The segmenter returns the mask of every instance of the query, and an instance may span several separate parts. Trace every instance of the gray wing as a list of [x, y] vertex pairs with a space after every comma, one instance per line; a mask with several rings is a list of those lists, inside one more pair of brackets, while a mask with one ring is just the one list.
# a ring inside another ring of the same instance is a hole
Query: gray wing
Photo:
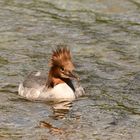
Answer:
[[31, 88], [35, 88], [35, 89], [45, 85], [47, 81], [47, 74], [44, 73], [39, 71], [34, 71], [30, 73], [25, 79], [23, 83], [23, 87]]
[[79, 81], [75, 80], [74, 79], [73, 83], [75, 90], [75, 94], [76, 98], [83, 96], [86, 94], [84, 89], [81, 85]]

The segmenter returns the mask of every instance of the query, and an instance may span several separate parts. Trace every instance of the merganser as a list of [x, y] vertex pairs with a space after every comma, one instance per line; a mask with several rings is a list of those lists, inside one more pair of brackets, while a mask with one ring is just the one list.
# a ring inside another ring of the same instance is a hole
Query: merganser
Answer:
[[84, 90], [80, 84], [79, 84], [77, 76], [73, 73], [74, 68], [75, 69], [74, 65], [72, 61], [70, 50], [65, 46], [62, 47], [58, 46], [56, 50], [53, 50], [50, 63], [50, 69], [48, 75], [48, 76], [43, 74], [42, 72], [38, 71], [31, 72], [25, 79], [24, 82], [19, 85], [18, 94], [25, 98], [30, 100], [47, 101], [72, 101], [78, 97], [83, 95], [85, 94]]

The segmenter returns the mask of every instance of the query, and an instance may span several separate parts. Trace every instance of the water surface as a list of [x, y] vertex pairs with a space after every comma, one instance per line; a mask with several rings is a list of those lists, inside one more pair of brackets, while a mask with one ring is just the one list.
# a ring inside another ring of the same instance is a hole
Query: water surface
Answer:
[[[71, 140], [77, 139], [86, 140], [109, 140], [139, 140], [140, 136], [140, 49], [140, 4], [139, 0], [90, 0], [70, 0], [72, 1], [58, 0], [1, 0], [0, 3], [0, 98], [0, 139], [5, 140], [17, 140], [21, 139], [26, 140], [45, 140], [49, 139], [54, 140], [64, 139]], [[18, 85], [30, 71], [37, 70], [41, 70], [48, 71], [48, 61], [50, 57], [52, 49], [56, 47], [59, 43], [68, 45], [72, 52], [73, 56], [73, 60], [77, 68], [77, 72], [81, 78], [81, 82], [88, 96], [73, 102], [72, 107], [69, 112], [63, 109], [65, 116], [58, 118], [51, 105], [40, 103], [30, 102], [21, 98], [17, 93]], [[38, 125], [45, 120], [46, 124], [41, 124], [42, 128]], [[44, 128], [45, 125], [49, 128]]]

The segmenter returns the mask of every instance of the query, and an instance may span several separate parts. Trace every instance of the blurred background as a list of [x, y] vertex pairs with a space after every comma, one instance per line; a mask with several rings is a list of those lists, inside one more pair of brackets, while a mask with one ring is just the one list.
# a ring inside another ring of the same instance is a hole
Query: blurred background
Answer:
[[[140, 136], [140, 49], [140, 0], [51, 0], [0, 0], [0, 140], [16, 140], [20, 139], [27, 140], [58, 140], [60, 139], [69, 140], [139, 140]], [[28, 73], [34, 70], [41, 70], [48, 71], [48, 62], [52, 51], [59, 43], [68, 45], [72, 52], [73, 56], [73, 60], [76, 66], [76, 72], [80, 75], [82, 85], [85, 89], [87, 96], [74, 102], [71, 109], [63, 119], [54, 119], [51, 106], [44, 103], [36, 103], [23, 100], [17, 93], [18, 85]], [[46, 129], [37, 127], [41, 120], [46, 121], [56, 127], [66, 130], [60, 134], [55, 134]]]

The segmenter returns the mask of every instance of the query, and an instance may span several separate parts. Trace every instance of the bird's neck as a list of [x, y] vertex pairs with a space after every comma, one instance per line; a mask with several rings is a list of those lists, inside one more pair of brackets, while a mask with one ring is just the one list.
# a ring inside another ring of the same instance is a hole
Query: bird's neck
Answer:
[[58, 75], [57, 76], [57, 72], [55, 68], [53, 67], [51, 67], [48, 75], [47, 87], [50, 88], [52, 88], [56, 85], [63, 83], [65, 83], [72, 88], [73, 91], [75, 91], [74, 87], [70, 78], [63, 78]]
[[56, 68], [57, 67], [51, 67], [49, 72], [48, 75], [47, 85], [49, 88], [53, 88], [56, 84], [57, 85], [61, 83], [65, 83], [64, 82], [63, 78], [60, 77]]

